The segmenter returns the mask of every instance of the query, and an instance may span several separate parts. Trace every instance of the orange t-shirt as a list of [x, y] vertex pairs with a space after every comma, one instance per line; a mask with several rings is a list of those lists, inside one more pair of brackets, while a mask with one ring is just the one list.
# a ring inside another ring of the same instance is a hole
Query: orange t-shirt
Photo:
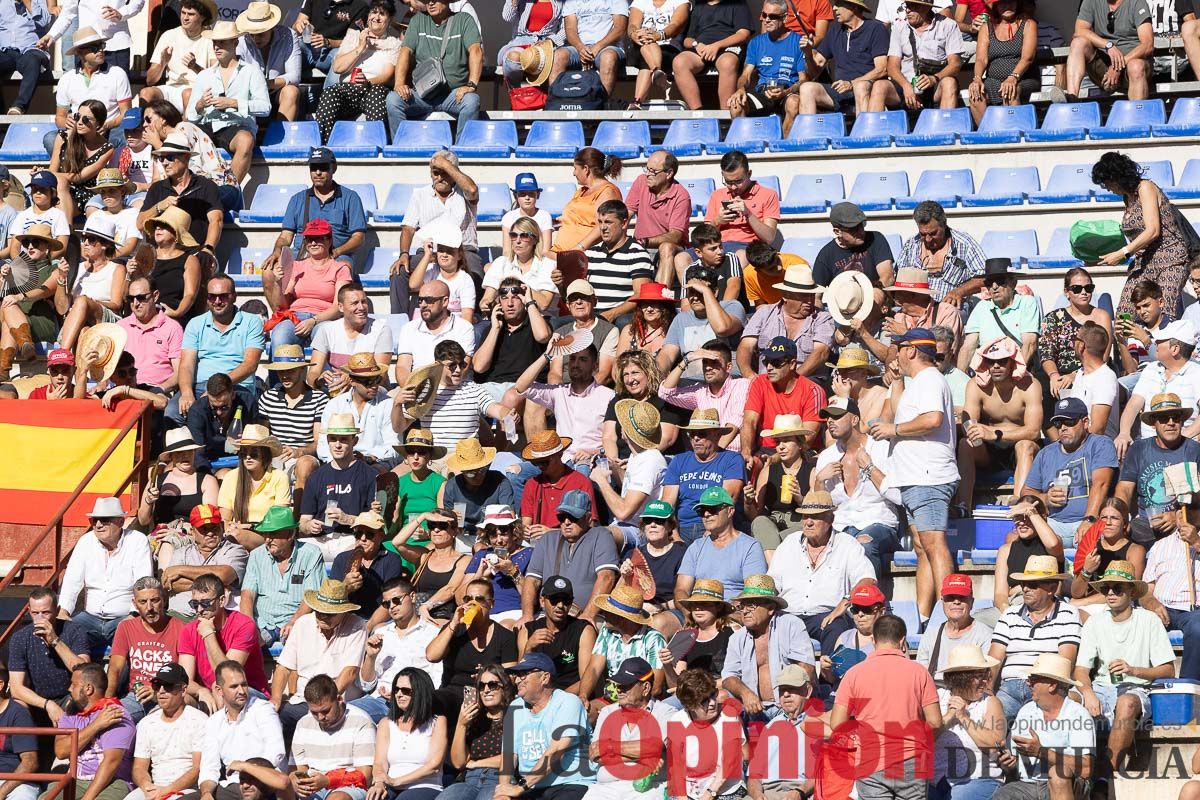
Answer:
[[836, 704], [844, 706], [855, 721], [859, 737], [859, 768], [856, 774], [862, 777], [884, 770], [886, 774], [901, 776], [903, 762], [913, 758], [918, 758], [917, 766], [932, 766], [933, 732], [924, 722], [921, 710], [926, 706], [939, 703], [936, 687], [930, 672], [897, 649], [888, 648], [871, 652], [864, 661], [849, 670], [838, 689]]
[[[832, 6], [830, 0], [789, 0], [785, 17], [785, 28], [800, 34], [807, 34], [811, 36], [815, 31], [816, 21], [821, 20], [833, 20]], [[800, 15], [797, 20], [797, 11]]]
[[783, 280], [785, 272], [789, 267], [803, 264], [807, 266], [807, 261], [799, 256], [787, 253], [779, 253], [781, 268], [778, 273], [769, 274], [763, 273], [752, 266], [747, 266], [743, 272], [743, 284], [747, 301], [753, 306], [777, 304], [782, 298], [782, 294], [776, 287]]
[[594, 184], [591, 188], [580, 186], [574, 195], [567, 203], [559, 220], [560, 226], [554, 237], [553, 251], [558, 252], [579, 249], [579, 243], [594, 231], [597, 223], [596, 216], [596, 209], [601, 203], [622, 197], [619, 188], [610, 181], [606, 180]]
[[[720, 230], [723, 242], [743, 242], [748, 244], [758, 238], [744, 215], [740, 215], [734, 222], [727, 224], [717, 223], [723, 201], [730, 201], [732, 196], [728, 188], [720, 188], [713, 192], [709, 200], [705, 216], [708, 221], [716, 225]], [[779, 196], [774, 190], [756, 181], [742, 198], [751, 214], [762, 220], [779, 220], [781, 214]]]

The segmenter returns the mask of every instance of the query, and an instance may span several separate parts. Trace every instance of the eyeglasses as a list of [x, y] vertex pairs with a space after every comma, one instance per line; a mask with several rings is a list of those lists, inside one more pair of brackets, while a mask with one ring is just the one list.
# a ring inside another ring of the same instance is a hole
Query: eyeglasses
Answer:
[[1078, 284], [1069, 286], [1069, 291], [1073, 294], [1079, 294], [1083, 293], [1092, 294], [1095, 289], [1095, 283], [1091, 283], [1087, 284]]
[[525, 293], [524, 287], [501, 287], [498, 291], [499, 297], [506, 297], [510, 296], [515, 297], [522, 297]]
[[381, 606], [385, 608], [390, 608], [398, 606], [404, 603], [412, 594], [411, 592], [396, 596], [390, 599], [384, 597], [381, 601]]
[[498, 534], [502, 534], [506, 535], [511, 534], [515, 531], [515, 523], [511, 523], [506, 525], [489, 525], [485, 527], [487, 531], [494, 535]]
[[326, 163], [322, 163], [318, 164], [310, 164], [309, 167], [310, 172], [329, 172], [331, 168], [330, 164]]
[[696, 507], [697, 514], [702, 517], [718, 514], [727, 507], [720, 505], [714, 506], [701, 505]]
[[162, 681], [152, 679], [150, 683], [152, 689], [156, 692], [165, 689], [168, 691], [173, 692], [184, 688], [183, 684], [169, 684], [161, 682]]
[[123, 524], [123, 519], [119, 517], [98, 517], [93, 520], [93, 525], [119, 525]]
[[363, 539], [372, 540], [377, 536], [382, 534], [382, 530], [376, 530], [368, 528], [365, 528], [356, 532], [355, 537], [357, 539]]
[[722, 180], [723, 185], [728, 187], [741, 185], [749, 180], [749, 175], [731, 179], [727, 178]]
[[434, 304], [444, 300], [448, 300], [448, 297], [441, 297], [419, 296], [417, 297], [418, 303], [422, 305]]
[[643, 167], [643, 171], [647, 176], [652, 177], [667, 172], [667, 170], [663, 170], [655, 169], [647, 165]]
[[148, 293], [136, 294], [132, 294], [128, 295], [131, 301], [131, 302], [144, 303], [149, 303], [152, 298], [152, 292], [146, 292]]
[[984, 284], [985, 288], [991, 289], [1000, 286], [1007, 286], [1009, 282], [1005, 279], [1001, 279], [991, 278], [989, 279], [985, 279]]
[[503, 684], [499, 681], [480, 681], [477, 685], [478, 691], [498, 691], [503, 688]]
[[760, 14], [760, 19], [765, 20], [776, 21], [780, 21], [784, 19], [784, 15], [780, 14], [769, 14], [764, 12]]
[[1004, 366], [1009, 364], [1013, 361], [1012, 357], [1005, 357], [1007, 358], [995, 359], [984, 359], [986, 363], [987, 367], [996, 366]]
[[[91, 43], [93, 44], [88, 44], [76, 46], [75, 50], [80, 53], [90, 53], [99, 52], [104, 49], [104, 45], [100, 43]], [[1111, 28], [1111, 21], [1110, 26]]]
[[188, 601], [188, 605], [193, 611], [210, 610], [217, 601], [217, 598], [208, 598], [206, 599], [192, 599]]
[[570, 304], [578, 302], [589, 302], [595, 299], [593, 296], [580, 294], [573, 294], [568, 296], [567, 301]]
[[536, 237], [534, 234], [527, 231], [509, 231], [509, 239], [527, 239], [532, 240]]
[[106, 240], [95, 236], [89, 235], [84, 235], [81, 237], [83, 244], [109, 244]]
[[222, 292], [212, 293], [211, 291], [208, 295], [209, 302], [230, 302], [234, 296], [233, 292]]
[[972, 598], [964, 596], [951, 595], [953, 596], [944, 596], [942, 599], [944, 604], [949, 603], [955, 603], [972, 604], [973, 602]]

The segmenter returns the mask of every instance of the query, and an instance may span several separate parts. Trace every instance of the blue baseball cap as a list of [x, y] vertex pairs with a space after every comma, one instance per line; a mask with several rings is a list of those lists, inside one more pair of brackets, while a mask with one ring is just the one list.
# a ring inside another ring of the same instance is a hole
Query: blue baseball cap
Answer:
[[1088, 416], [1088, 410], [1085, 404], [1081, 399], [1074, 397], [1060, 399], [1054, 407], [1051, 417], [1049, 421], [1052, 425], [1056, 420], [1064, 420], [1072, 422], [1076, 422]]
[[30, 188], [37, 187], [52, 189], [57, 190], [58, 184], [56, 176], [52, 173], [43, 169], [31, 175], [28, 184]]
[[772, 339], [768, 345], [763, 351], [762, 355], [764, 360], [771, 359], [789, 358], [793, 359], [797, 358], [798, 352], [797, 346], [795, 341], [789, 337], [785, 336], [777, 336]]
[[522, 172], [515, 176], [513, 189], [514, 193], [524, 191], [541, 191], [535, 175], [530, 172]]
[[548, 673], [552, 679], [557, 678], [557, 671], [553, 660], [548, 656], [542, 653], [532, 652], [526, 655], [522, 660], [507, 670], [511, 674], [521, 674], [533, 671], [544, 671]]
[[559, 513], [567, 514], [574, 518], [579, 519], [591, 512], [591, 499], [586, 492], [577, 489], [566, 492], [563, 496], [556, 510]]
[[130, 130], [144, 126], [143, 110], [139, 107], [135, 107], [125, 112], [120, 123], [121, 130]]
[[923, 328], [913, 328], [893, 340], [893, 344], [900, 345], [909, 344], [924, 353], [931, 356], [936, 356], [936, 343], [933, 334], [929, 329]]
[[336, 165], [336, 158], [332, 150], [326, 147], [312, 147], [307, 158], [307, 165], [325, 164]]

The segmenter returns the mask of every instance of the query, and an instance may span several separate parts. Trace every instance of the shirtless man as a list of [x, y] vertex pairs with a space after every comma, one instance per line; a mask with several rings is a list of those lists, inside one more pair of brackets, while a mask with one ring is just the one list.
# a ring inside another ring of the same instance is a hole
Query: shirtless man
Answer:
[[831, 385], [833, 395], [854, 400], [861, 411], [860, 431], [866, 432], [866, 421], [884, 416], [884, 407], [887, 400], [888, 390], [882, 384], [869, 382], [872, 377], [877, 377], [882, 373], [880, 367], [870, 361], [868, 351], [857, 345], [849, 345], [841, 349], [837, 363], [828, 363], [834, 370]]
[[1043, 417], [1041, 385], [1029, 375], [1020, 349], [1012, 339], [1002, 336], [977, 351], [971, 363], [977, 377], [968, 384], [964, 408], [966, 437], [958, 442], [958, 463], [961, 476], [958, 500], [968, 509], [972, 509], [976, 466], [1014, 468], [1014, 496], [1023, 495], [1023, 485], [1039, 447], [1036, 443], [1041, 431]]

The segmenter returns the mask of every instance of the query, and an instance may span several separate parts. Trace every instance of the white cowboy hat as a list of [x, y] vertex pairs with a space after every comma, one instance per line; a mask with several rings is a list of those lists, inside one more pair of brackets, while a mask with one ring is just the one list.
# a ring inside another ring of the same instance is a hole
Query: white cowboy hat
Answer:
[[863, 272], [856, 270], [846, 270], [835, 276], [826, 289], [823, 295], [827, 311], [838, 325], [849, 326], [853, 320], [865, 320], [874, 308], [874, 290], [869, 278]]

